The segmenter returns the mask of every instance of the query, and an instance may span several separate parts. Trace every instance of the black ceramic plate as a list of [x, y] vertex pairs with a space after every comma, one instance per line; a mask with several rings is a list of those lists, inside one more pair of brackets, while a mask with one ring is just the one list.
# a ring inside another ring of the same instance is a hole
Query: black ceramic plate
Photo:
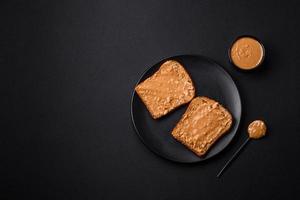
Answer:
[[241, 115], [241, 103], [238, 89], [228, 73], [220, 66], [213, 61], [203, 56], [183, 55], [165, 59], [151, 67], [143, 74], [137, 84], [149, 77], [156, 71], [165, 60], [172, 59], [179, 61], [185, 68], [190, 75], [196, 88], [196, 96], [206, 96], [216, 100], [222, 104], [226, 108], [230, 111], [233, 117], [234, 121], [232, 126], [228, 133], [218, 140], [211, 148], [204, 157], [199, 157], [189, 150], [183, 145], [174, 139], [171, 135], [172, 130], [186, 109], [187, 105], [182, 106], [174, 111], [159, 119], [155, 120], [153, 119], [143, 103], [135, 92], [133, 92], [131, 108], [132, 121], [137, 134], [147, 147], [159, 155], [167, 159], [174, 161], [186, 163], [190, 163], [202, 161], [210, 158], [220, 152], [230, 143], [237, 131]]

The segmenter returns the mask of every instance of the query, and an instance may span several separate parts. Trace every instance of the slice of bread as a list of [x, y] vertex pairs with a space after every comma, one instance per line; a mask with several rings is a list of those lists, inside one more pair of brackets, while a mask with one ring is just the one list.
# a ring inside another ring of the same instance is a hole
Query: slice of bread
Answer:
[[187, 103], [192, 100], [195, 95], [195, 90], [194, 86], [190, 77], [182, 65], [178, 62], [174, 60], [168, 60], [162, 64], [158, 70], [153, 75], [142, 82], [136, 86], [135, 90], [147, 108], [153, 118], [156, 119], [165, 115], [179, 106]]
[[221, 105], [217, 102], [213, 100], [206, 97], [197, 97], [192, 100], [187, 109], [180, 120], [175, 127], [172, 132], [173, 137], [199, 156], [203, 156], [216, 141], [224, 134], [229, 130], [232, 124], [232, 117], [230, 113]]

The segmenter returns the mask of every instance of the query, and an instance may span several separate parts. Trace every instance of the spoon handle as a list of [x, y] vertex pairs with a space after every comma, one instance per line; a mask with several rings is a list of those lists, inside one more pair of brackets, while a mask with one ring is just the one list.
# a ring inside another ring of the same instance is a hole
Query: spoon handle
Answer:
[[239, 153], [246, 145], [250, 140], [249, 136], [245, 141], [232, 156], [226, 163], [224, 166], [217, 175], [218, 179], [220, 177], [225, 170], [229, 165], [235, 158]]

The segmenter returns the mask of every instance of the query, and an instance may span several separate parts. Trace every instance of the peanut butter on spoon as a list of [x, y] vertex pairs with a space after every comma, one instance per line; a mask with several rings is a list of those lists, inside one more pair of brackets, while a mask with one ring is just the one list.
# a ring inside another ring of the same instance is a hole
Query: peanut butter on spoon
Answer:
[[265, 136], [267, 128], [265, 123], [261, 120], [254, 120], [256, 121], [251, 122], [248, 127], [248, 136], [249, 136], [246, 140], [238, 149], [233, 155], [227, 162], [217, 175], [217, 177], [220, 177], [223, 172], [226, 168], [231, 162], [246, 145], [250, 140], [251, 139], [259, 139]]
[[253, 122], [249, 124], [248, 129], [249, 138], [256, 139], [258, 139], [264, 136], [265, 136], [267, 128], [264, 122], [260, 120], [257, 120], [253, 121]]

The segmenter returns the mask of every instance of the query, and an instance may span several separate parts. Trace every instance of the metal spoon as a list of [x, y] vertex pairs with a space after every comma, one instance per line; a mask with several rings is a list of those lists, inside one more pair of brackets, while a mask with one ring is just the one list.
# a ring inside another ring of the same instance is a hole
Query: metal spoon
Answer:
[[237, 150], [232, 156], [225, 164], [222, 169], [221, 169], [217, 175], [218, 179], [233, 160], [234, 160], [239, 153], [246, 145], [250, 140], [251, 139], [259, 139], [265, 136], [267, 128], [264, 122], [260, 120], [256, 120], [252, 122], [251, 122], [248, 127], [248, 137], [245, 141]]

